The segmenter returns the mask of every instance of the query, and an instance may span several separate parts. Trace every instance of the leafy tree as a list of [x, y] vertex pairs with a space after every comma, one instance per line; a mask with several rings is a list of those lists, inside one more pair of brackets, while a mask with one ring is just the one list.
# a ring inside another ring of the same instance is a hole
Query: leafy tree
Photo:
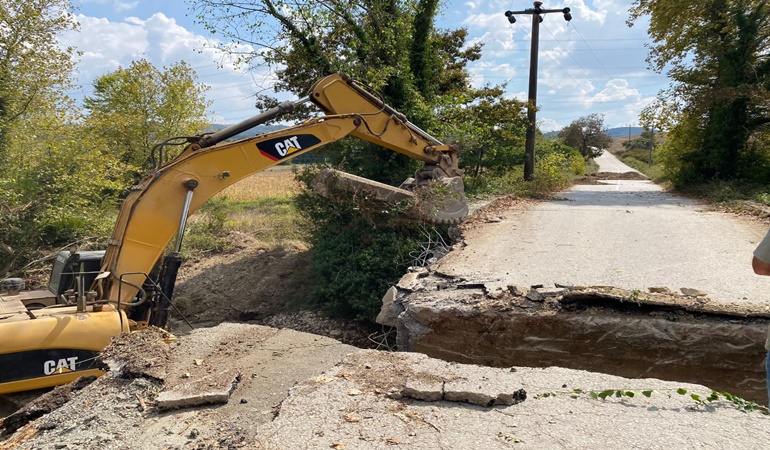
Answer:
[[467, 174], [477, 176], [486, 174], [501, 175], [524, 162], [524, 136], [527, 127], [526, 104], [517, 100], [503, 98], [503, 87], [488, 87], [481, 89], [468, 91], [467, 95], [457, 98], [452, 98], [453, 102], [439, 109], [438, 118], [443, 127], [438, 131], [459, 144], [460, 152], [463, 156], [462, 164]]
[[141, 62], [98, 79], [94, 97], [88, 99], [91, 115], [83, 118], [70, 100], [60, 92], [61, 83], [52, 78], [52, 86], [40, 85], [40, 89], [30, 96], [29, 107], [15, 117], [7, 133], [6, 160], [0, 180], [0, 237], [14, 250], [0, 254], [0, 268], [17, 269], [30, 259], [37, 249], [69, 245], [84, 238], [105, 236], [111, 226], [118, 195], [130, 184], [148, 150], [136, 143], [151, 145], [152, 140], [202, 130], [206, 123], [201, 118], [202, 88], [189, 82], [192, 77], [185, 64], [176, 64], [162, 73]]
[[766, 56], [770, 50], [769, 3], [764, 0], [711, 0], [705, 1], [685, 0], [674, 3], [662, 0], [638, 1], [631, 8], [629, 26], [643, 16], [650, 16], [649, 35], [653, 42], [648, 58], [651, 68], [659, 72], [669, 67], [668, 74], [674, 81], [671, 88], [659, 94], [658, 101], [645, 112], [646, 116], [654, 116], [657, 111], [665, 110], [674, 119], [666, 121], [673, 125], [666, 148], [666, 164], [674, 182], [679, 184], [700, 183], [715, 179], [729, 180], [738, 177], [767, 182], [770, 178], [770, 172], [756, 170], [767, 165], [768, 155], [767, 141], [760, 139], [762, 131], [770, 121], [770, 62]]
[[75, 52], [72, 48], [64, 47], [58, 42], [58, 35], [66, 31], [76, 28], [77, 24], [70, 12], [71, 4], [69, 0], [0, 0], [0, 166], [5, 162], [8, 134], [13, 125], [31, 111], [46, 107], [48, 102], [55, 100], [48, 94], [53, 90], [63, 90], [70, 86], [70, 76], [74, 63]]
[[654, 132], [649, 129], [644, 129], [639, 137], [629, 141], [623, 142], [622, 145], [625, 149], [630, 151], [639, 150], [648, 150], [654, 146], [654, 142], [655, 136]]
[[594, 113], [580, 118], [574, 121], [568, 126], [564, 128], [559, 132], [559, 136], [566, 144], [575, 148], [585, 157], [594, 158], [601, 155], [602, 150], [610, 145], [612, 141], [612, 137], [608, 133], [604, 121], [603, 115]]
[[[290, 1], [255, 0], [236, 3], [222, 0], [192, 0], [192, 5], [200, 21], [214, 32], [232, 40], [251, 45], [256, 50], [238, 54], [242, 62], [255, 67], [264, 64], [275, 68], [278, 80], [275, 86], [276, 91], [290, 91], [302, 96], [313, 82], [326, 75], [337, 72], [344, 72], [379, 92], [387, 104], [402, 112], [420, 127], [430, 131], [437, 125], [433, 108], [442, 96], [464, 92], [469, 89], [469, 77], [465, 68], [467, 63], [480, 57], [480, 44], [465, 46], [467, 34], [466, 30], [436, 30], [433, 24], [439, 5], [439, 0], [358, 0]], [[328, 147], [326, 151], [336, 163], [345, 161], [345, 170], [380, 181], [396, 184], [414, 172], [417, 163], [408, 157], [384, 150], [372, 144], [350, 140]], [[223, 49], [237, 52], [242, 48], [223, 45]], [[262, 96], [259, 104], [265, 106], [272, 102]]]
[[75, 109], [71, 104], [59, 99], [49, 99], [49, 107], [32, 110], [16, 120], [8, 136], [7, 158], [0, 181], [0, 235], [5, 243], [12, 248], [12, 252], [6, 252], [6, 266], [13, 271], [24, 265], [42, 248], [59, 247], [73, 243], [87, 237], [101, 236], [110, 228], [115, 204], [113, 193], [121, 191], [125, 185], [125, 167], [101, 151], [95, 140], [90, 137]]
[[144, 59], [132, 62], [130, 66], [103, 75], [94, 81], [94, 95], [85, 98], [85, 106], [89, 114], [85, 122], [95, 135], [102, 140], [102, 146], [108, 153], [112, 153], [119, 161], [133, 168], [136, 176], [140, 176], [150, 168], [151, 149], [161, 141], [176, 136], [192, 135], [203, 131], [208, 124], [207, 117], [208, 102], [205, 98], [206, 86], [197, 82], [197, 75], [185, 62], [179, 62], [160, 70]]
[[56, 191], [55, 185], [39, 183], [56, 183], [60, 178], [44, 179], [51, 173], [40, 166], [45, 159], [69, 144], [72, 136], [60, 127], [73, 113], [72, 105], [61, 92], [70, 86], [70, 75], [75, 62], [76, 51], [60, 44], [58, 38], [61, 33], [77, 28], [77, 24], [70, 12], [72, 4], [66, 0], [40, 0], [18, 1], [0, 0], [0, 168], [0, 271], [14, 270], [27, 256], [27, 250], [39, 244], [40, 232], [46, 225], [53, 208], [43, 190]]

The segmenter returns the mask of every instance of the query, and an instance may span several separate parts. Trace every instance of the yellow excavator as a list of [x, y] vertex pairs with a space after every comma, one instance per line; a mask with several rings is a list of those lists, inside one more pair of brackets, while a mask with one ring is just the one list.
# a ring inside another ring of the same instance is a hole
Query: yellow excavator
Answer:
[[[182, 261], [180, 253], [187, 218], [211, 197], [239, 180], [349, 135], [366, 140], [424, 162], [424, 167], [400, 187], [395, 188], [336, 172], [327, 172], [317, 180], [319, 191], [329, 193], [338, 187], [355, 191], [366, 190], [385, 200], [419, 198], [420, 190], [432, 190], [429, 200], [415, 207], [417, 219], [440, 224], [454, 224], [468, 214], [456, 149], [440, 142], [413, 124], [358, 83], [342, 74], [335, 74], [322, 79], [312, 86], [307, 97], [296, 102], [287, 102], [240, 123], [211, 134], [169, 139], [155, 148], [156, 166], [140, 183], [133, 187], [122, 205], [106, 252], [61, 252], [55, 261], [48, 290], [23, 291], [16, 279], [4, 280], [0, 292], [0, 320], [0, 394], [37, 389], [68, 383], [79, 377], [105, 373], [95, 359], [112, 337], [149, 326], [166, 327], [173, 306], [171, 302], [177, 273]], [[236, 135], [291, 111], [309, 100], [325, 114], [297, 125], [235, 141], [226, 141]], [[179, 155], [164, 162], [163, 147], [181, 140], [186, 146]]]

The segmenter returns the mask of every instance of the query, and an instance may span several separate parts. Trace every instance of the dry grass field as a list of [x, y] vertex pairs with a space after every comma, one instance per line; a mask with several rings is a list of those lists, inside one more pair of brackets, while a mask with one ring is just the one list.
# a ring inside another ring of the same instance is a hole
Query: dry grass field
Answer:
[[250, 201], [268, 198], [287, 198], [292, 197], [299, 191], [299, 186], [295, 180], [290, 166], [277, 166], [248, 177], [229, 187], [217, 195], [217, 197], [225, 197], [229, 200], [238, 201]]

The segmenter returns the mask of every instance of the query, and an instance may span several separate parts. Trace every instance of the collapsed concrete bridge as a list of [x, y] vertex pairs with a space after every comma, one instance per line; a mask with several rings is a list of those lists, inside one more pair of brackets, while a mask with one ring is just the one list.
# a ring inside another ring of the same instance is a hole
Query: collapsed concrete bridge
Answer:
[[407, 275], [386, 294], [378, 322], [398, 328], [398, 350], [422, 353], [443, 360], [496, 367], [560, 367], [598, 372], [632, 378], [652, 378], [701, 384], [721, 392], [727, 392], [764, 404], [766, 400], [764, 361], [764, 343], [770, 316], [764, 309], [744, 304], [728, 305], [699, 296], [668, 292], [640, 292], [608, 287], [529, 288], [514, 286], [501, 287], [425, 271], [419, 271]]

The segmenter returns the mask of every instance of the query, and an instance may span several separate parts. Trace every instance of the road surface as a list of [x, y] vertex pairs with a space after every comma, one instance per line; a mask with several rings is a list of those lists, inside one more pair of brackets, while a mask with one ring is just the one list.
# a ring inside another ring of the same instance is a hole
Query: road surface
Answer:
[[[441, 270], [446, 273], [515, 285], [609, 285], [627, 289], [645, 290], [653, 286], [664, 286], [676, 291], [683, 287], [706, 291], [712, 300], [770, 305], [770, 278], [756, 276], [751, 269], [752, 252], [767, 230], [761, 224], [724, 213], [709, 211], [705, 205], [667, 193], [650, 181], [615, 180], [596, 185], [578, 185], [550, 200], [528, 207], [516, 207], [502, 213], [501, 222], [486, 224], [482, 231], [471, 230], [465, 235], [467, 246], [461, 251], [451, 253], [441, 261]], [[623, 172], [632, 170], [606, 151], [597, 161], [601, 171]]]

